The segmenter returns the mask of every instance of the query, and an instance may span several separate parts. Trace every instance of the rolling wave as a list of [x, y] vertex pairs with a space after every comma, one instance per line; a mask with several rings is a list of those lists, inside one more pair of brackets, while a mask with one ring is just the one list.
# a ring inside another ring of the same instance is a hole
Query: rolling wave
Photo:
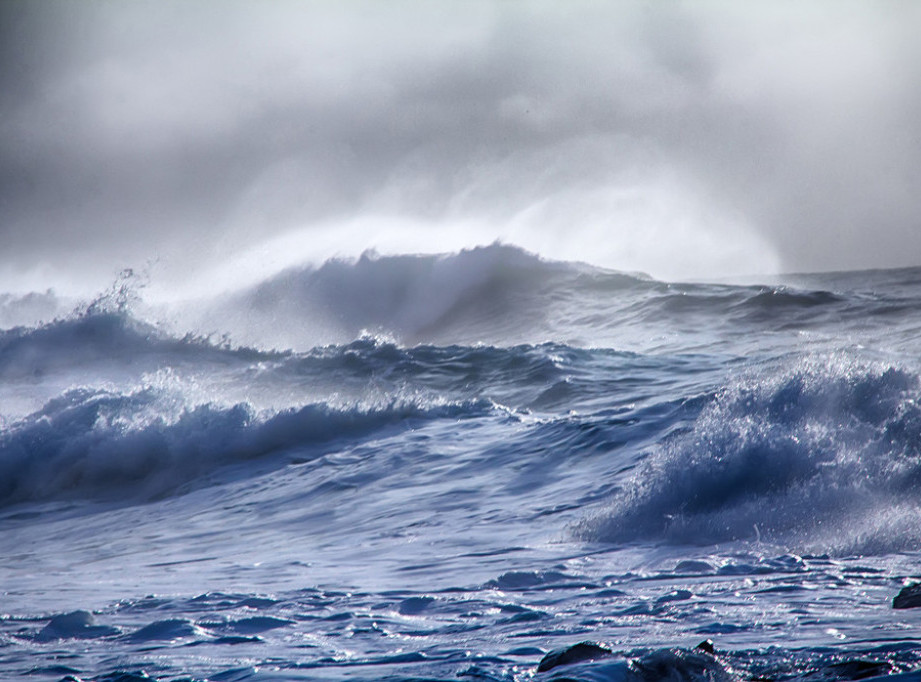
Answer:
[[290, 269], [250, 289], [202, 306], [192, 324], [197, 330], [227, 332], [235, 343], [260, 348], [304, 350], [319, 345], [348, 343], [369, 333], [406, 345], [519, 345], [555, 341], [574, 345], [645, 349], [651, 336], [679, 333], [711, 337], [714, 331], [791, 330], [808, 329], [842, 319], [858, 327], [870, 317], [898, 310], [920, 312], [917, 302], [825, 287], [836, 283], [817, 277], [805, 289], [783, 284], [757, 286], [710, 283], [666, 283], [641, 275], [606, 270], [583, 264], [549, 261], [512, 246], [497, 244], [446, 255], [380, 256], [366, 254], [356, 261], [330, 260], [320, 266]]
[[921, 515], [918, 504], [921, 488], [921, 379], [915, 372], [882, 364], [863, 363], [838, 356], [807, 359], [784, 371], [749, 377], [719, 393], [690, 429], [666, 441], [622, 487], [608, 512], [583, 522], [576, 531], [584, 538], [612, 542], [657, 542], [703, 544], [740, 540], [772, 542], [818, 551], [839, 553], [896, 551], [916, 546], [921, 534]]
[[[231, 331], [234, 339], [246, 345], [303, 350], [318, 345], [347, 343], [365, 334], [377, 334], [410, 346], [420, 343], [448, 344], [517, 340], [534, 343], [536, 334], [549, 337], [546, 294], [566, 292], [565, 282], [590, 268], [583, 266], [545, 261], [516, 248], [496, 244], [445, 256], [377, 256], [366, 254], [356, 261], [330, 260], [320, 266], [287, 270], [253, 288], [227, 298], [205, 311], [197, 323], [200, 328]], [[625, 276], [617, 276], [628, 286], [638, 280]]]
[[[225, 645], [251, 660], [285, 661], [305, 675], [318, 668], [364, 677], [505, 677], [524, 660], [539, 678], [717, 678], [731, 666], [754, 678], [791, 676], [786, 660], [767, 668], [747, 653], [798, 642], [797, 664], [831, 680], [915, 668], [916, 655], [821, 673], [840, 640], [863, 653], [904, 634], [912, 622], [883, 608], [914, 572], [921, 533], [921, 373], [916, 362], [921, 325], [920, 271], [802, 277], [798, 286], [663, 282], [569, 263], [550, 263], [512, 247], [497, 245], [446, 256], [370, 256], [289, 271], [235, 295], [156, 307], [143, 301], [128, 270], [102, 295], [62, 316], [0, 331], [0, 513], [10, 614], [0, 618], [0, 639], [11, 646], [10, 674], [147, 677], [114, 671], [111, 661], [146, 661], [153, 650], [177, 661], [156, 669], [171, 678], [250, 678], [256, 670], [226, 669]], [[27, 316], [58, 300], [51, 296], [0, 301]], [[598, 644], [573, 644], [587, 636], [624, 643], [619, 657]], [[720, 641], [691, 651], [687, 646], [712, 635]], [[76, 647], [80, 654], [60, 666], [59, 653]]]
[[[336, 408], [326, 404], [312, 404], [263, 415], [244, 403], [221, 405], [209, 403], [187, 406], [183, 397], [148, 387], [127, 393], [97, 389], [74, 389], [47, 403], [44, 407], [0, 432], [0, 505], [63, 499], [145, 500], [180, 492], [203, 477], [230, 464], [285, 454], [299, 461], [319, 456], [342, 442], [354, 443], [389, 429], [403, 430], [431, 419], [464, 419], [488, 414], [493, 404], [483, 401], [448, 403], [409, 401]], [[279, 467], [290, 460], [278, 460]]]
[[[911, 371], [832, 359], [808, 361], [786, 371], [763, 370], [719, 393], [685, 433], [675, 425], [688, 415], [671, 417], [671, 427], [654, 415], [717, 389], [727, 366], [751, 360], [723, 353], [714, 337], [743, 350], [745, 340], [722, 332], [744, 330], [765, 351], [764, 330], [796, 329], [849, 315], [860, 323], [910, 304], [908, 294], [828, 291], [818, 275], [810, 288], [665, 283], [577, 264], [549, 262], [513, 247], [496, 244], [447, 256], [370, 256], [286, 272], [230, 299], [208, 303], [210, 313], [223, 321], [244, 320], [253, 346], [231, 345], [227, 337], [171, 333], [132, 314], [131, 277], [120, 279], [106, 295], [50, 323], [0, 330], [0, 379], [27, 387], [8, 392], [0, 420], [0, 466], [7, 474], [0, 486], [0, 502], [107, 495], [118, 484], [157, 496], [230, 462], [361, 435], [415, 417], [438, 417], [448, 404], [475, 411], [493, 403], [548, 414], [577, 410], [627, 420], [649, 417], [648, 428], [605, 429], [599, 449], [616, 449], [621, 441], [653, 443], [663, 429], [680, 430], [654, 452], [643, 475], [628, 484], [609, 515], [585, 524], [582, 535], [621, 542], [650, 538], [705, 542], [749, 538], [806, 538], [846, 516], [861, 518], [863, 536], [848, 535], [855, 546], [882, 536], [870, 526], [919, 525], [914, 515], [904, 512], [914, 492], [917, 425], [913, 401], [919, 379]], [[539, 342], [540, 337], [623, 340], [633, 333], [645, 340], [676, 336], [694, 353], [672, 352], [667, 343], [650, 354], [560, 342]], [[147, 373], [182, 369], [183, 380], [204, 382], [201, 391], [151, 389]], [[312, 338], [303, 352], [258, 350], [267, 346], [295, 347]], [[549, 438], [562, 444], [582, 442], [564, 433]], [[312, 344], [325, 336], [346, 340], [329, 346]], [[266, 337], [290, 335], [289, 343], [266, 344]], [[590, 432], [596, 420], [577, 421]], [[711, 343], [694, 345], [695, 332]], [[497, 345], [472, 342], [498, 338]]]
[[[510, 346], [554, 342], [585, 347], [609, 347], [644, 351], [659, 345], [651, 341], [681, 334], [686, 341], [699, 336], [712, 342], [715, 333], [814, 329], [833, 322], [860, 329], [876, 318], [881, 325], [895, 317], [921, 314], [916, 297], [847, 290], [833, 278], [814, 277], [799, 288], [787, 285], [747, 286], [711, 283], [671, 283], [576, 263], [548, 261], [513, 246], [494, 244], [452, 254], [385, 256], [367, 254], [356, 260], [330, 260], [319, 266], [289, 269], [246, 290], [192, 303], [177, 302], [162, 310], [143, 305], [140, 276], [128, 271], [97, 299], [52, 322], [6, 330], [0, 338], [0, 365], [28, 365], [28, 346], [33, 343], [40, 353], [75, 348], [75, 362], [87, 359], [86, 348], [93, 342], [101, 355], [129, 354], [133, 343], [144, 354], [161, 350], [202, 349], [203, 345], [303, 352], [319, 346], [347, 344], [369, 335], [401, 345], [477, 345]], [[61, 302], [51, 293], [0, 301], [2, 310], [22, 305], [44, 309]], [[152, 325], [138, 320], [150, 318], [163, 320]]]
[[136, 318], [126, 311], [118, 312], [81, 312], [35, 327], [17, 327], [0, 332], [0, 377], [11, 379], [26, 377], [39, 377], [53, 371], [72, 370], [83, 366], [105, 363], [131, 364], [136, 368], [169, 365], [221, 362], [231, 357], [252, 360], [262, 356], [258, 352], [243, 348], [231, 348], [225, 344], [189, 334], [180, 338], [174, 337], [152, 325]]

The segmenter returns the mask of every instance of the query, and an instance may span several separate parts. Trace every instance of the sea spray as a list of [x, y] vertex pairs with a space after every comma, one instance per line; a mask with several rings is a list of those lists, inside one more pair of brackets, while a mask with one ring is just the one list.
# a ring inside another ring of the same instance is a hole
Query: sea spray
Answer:
[[666, 440], [652, 452], [615, 500], [610, 511], [580, 525], [579, 535], [612, 542], [664, 540], [681, 544], [702, 545], [744, 539], [763, 540], [814, 552], [857, 553], [907, 550], [921, 540], [921, 517], [915, 503], [921, 493], [921, 413], [917, 401], [921, 391], [921, 380], [916, 372], [838, 354], [785, 360], [779, 365], [760, 365], [758, 373], [748, 372], [715, 395], [689, 430]]

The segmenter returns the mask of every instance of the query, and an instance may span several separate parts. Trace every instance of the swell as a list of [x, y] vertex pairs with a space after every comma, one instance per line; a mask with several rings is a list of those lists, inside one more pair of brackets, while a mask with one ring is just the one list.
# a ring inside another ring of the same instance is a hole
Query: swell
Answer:
[[[887, 283], [884, 273], [875, 273], [869, 288], [860, 276], [800, 277], [800, 286], [670, 283], [575, 263], [547, 261], [515, 247], [497, 244], [446, 255], [363, 256], [356, 260], [331, 260], [319, 266], [289, 269], [249, 289], [193, 304], [177, 302], [155, 313], [170, 323], [153, 327], [131, 317], [143, 306], [134, 273], [127, 273], [94, 301], [51, 324], [6, 330], [0, 339], [0, 364], [28, 366], [29, 343], [47, 355], [73, 347], [76, 361], [84, 360], [94, 343], [99, 355], [127, 355], [134, 346], [141, 352], [227, 346], [303, 351], [320, 346], [346, 344], [369, 335], [390, 340], [399, 345], [477, 345], [510, 346], [553, 342], [590, 347], [649, 350], [649, 338], [672, 337], [672, 350], [730, 334], [825, 329], [851, 332], [875, 326], [881, 333], [894, 323], [921, 325], [919, 278], [898, 270]], [[48, 295], [34, 295], [33, 307], [47, 304]], [[164, 328], [181, 330], [168, 337]]]
[[672, 544], [707, 544], [740, 540], [777, 543], [803, 551], [876, 553], [914, 548], [921, 537], [921, 406], [921, 378], [912, 370], [835, 355], [802, 359], [783, 369], [762, 368], [716, 394], [691, 427], [654, 448], [643, 466], [623, 482], [608, 511], [581, 523], [576, 531], [583, 538], [608, 542], [664, 542]]
[[423, 346], [405, 348], [368, 337], [343, 346], [327, 346], [300, 354], [267, 354], [245, 349], [221, 349], [200, 341], [151, 338], [135, 330], [129, 318], [94, 316], [33, 332], [50, 334], [51, 358], [66, 344], [74, 345], [74, 327], [115, 330], [118, 343], [134, 349], [122, 360], [108, 356], [105, 343], [84, 348], [92, 358], [136, 366], [144, 352], [177, 368], [187, 358], [192, 371], [133, 377], [119, 384], [103, 383], [66, 390], [24, 417], [10, 421], [0, 431], [0, 504], [61, 499], [149, 499], [183, 490], [230, 464], [259, 460], [271, 467], [319, 456], [336, 447], [354, 447], [370, 437], [399, 432], [441, 420], [454, 432], [457, 421], [499, 413], [527, 419], [530, 426], [480, 455], [467, 453], [489, 472], [512, 466], [532, 483], [563, 459], [613, 450], [628, 442], [652, 439], [677, 418], [671, 415], [714, 368], [699, 358], [657, 358], [602, 349], [586, 350], [555, 344], [511, 347]]
[[798, 286], [783, 284], [750, 286], [708, 283], [666, 283], [641, 275], [628, 274], [575, 263], [548, 261], [514, 247], [495, 244], [453, 254], [380, 257], [368, 254], [355, 261], [331, 260], [320, 266], [290, 269], [252, 288], [204, 306], [194, 323], [197, 328], [229, 333], [236, 343], [255, 347], [303, 350], [318, 345], [347, 343], [367, 333], [390, 338], [402, 345], [432, 344], [439, 345], [464, 344], [513, 345], [554, 341], [573, 345], [636, 348], [636, 340], [653, 334], [679, 332], [684, 339], [715, 333], [812, 329], [840, 325], [860, 328], [868, 324], [889, 325], [895, 315], [921, 320], [917, 283], [901, 274], [887, 290], [884, 281], [877, 290], [861, 290], [859, 277], [824, 279], [818, 275]]
[[177, 337], [124, 311], [116, 312], [84, 312], [34, 328], [20, 327], [0, 332], [0, 376], [9, 386], [25, 386], [37, 400], [24, 416], [72, 385], [134, 386], [150, 383], [155, 372], [199, 382], [198, 393], [210, 391], [217, 398], [257, 392], [276, 399], [265, 401], [248, 398], [258, 408], [302, 403], [305, 394], [320, 402], [337, 395], [356, 400], [417, 392], [450, 400], [487, 399], [516, 408], [548, 411], [613, 407], [622, 401], [635, 402], [639, 396], [696, 383], [695, 375], [718, 370], [725, 358], [688, 355], [652, 356], [603, 348], [581, 348], [553, 342], [507, 346], [475, 345], [419, 345], [408, 347], [380, 337], [366, 335], [345, 344], [314, 347], [304, 352], [272, 352], [231, 345], [225, 339], [188, 335]]

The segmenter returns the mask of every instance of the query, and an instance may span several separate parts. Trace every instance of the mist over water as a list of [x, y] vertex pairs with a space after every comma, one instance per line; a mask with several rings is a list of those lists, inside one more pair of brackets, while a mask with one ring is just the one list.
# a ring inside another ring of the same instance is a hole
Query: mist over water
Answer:
[[383, 253], [447, 252], [501, 240], [549, 257], [678, 279], [915, 265], [920, 253], [918, 183], [921, 57], [913, 32], [920, 11], [911, 3], [808, 2], [792, 7], [761, 3], [735, 8], [712, 4], [627, 2], [614, 5], [533, 3], [274, 3], [268, 7], [239, 2], [191, 6], [178, 2], [76, 3], [11, 1], [3, 4], [0, 230], [4, 290], [100, 290], [121, 268], [154, 264], [154, 283], [178, 293], [226, 287], [242, 276], [252, 283], [283, 268], [376, 249]]
[[55, 682], [257, 682], [317, 679], [686, 682], [766, 680], [848, 682], [921, 671], [917, 609], [894, 609], [893, 597], [917, 579], [921, 525], [921, 213], [918, 196], [921, 106], [921, 6], [913, 3], [486, 2], [84, 2], [0, 2], [0, 677]]

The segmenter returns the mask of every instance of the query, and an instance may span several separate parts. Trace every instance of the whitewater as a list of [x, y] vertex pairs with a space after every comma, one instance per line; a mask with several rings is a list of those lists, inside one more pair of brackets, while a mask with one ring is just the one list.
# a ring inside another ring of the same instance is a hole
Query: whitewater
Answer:
[[129, 272], [92, 300], [72, 300], [63, 291], [0, 294], [0, 678], [75, 682], [331, 680], [786, 680], [921, 679], [921, 609], [893, 609], [893, 597], [921, 576], [921, 269], [798, 275], [746, 284], [670, 282], [576, 263], [547, 260], [509, 245], [496, 244], [445, 255], [370, 255], [289, 269], [239, 290], [170, 303], [147, 301], [138, 277]]

